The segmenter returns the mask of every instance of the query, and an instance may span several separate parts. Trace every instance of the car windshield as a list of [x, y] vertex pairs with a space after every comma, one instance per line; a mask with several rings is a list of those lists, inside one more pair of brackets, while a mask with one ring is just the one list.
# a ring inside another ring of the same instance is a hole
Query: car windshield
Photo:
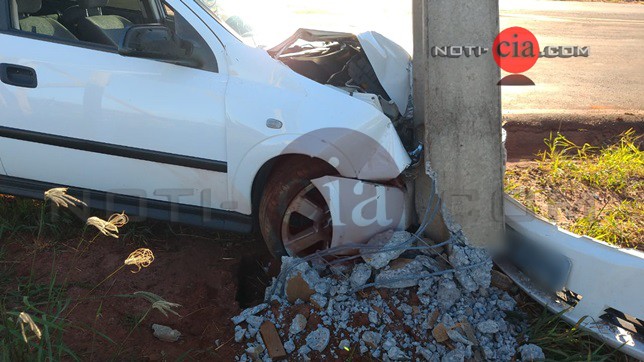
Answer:
[[227, 29], [241, 40], [251, 45], [255, 45], [252, 28], [241, 16], [241, 12], [240, 1], [214, 0], [195, 0], [207, 10], [210, 15], [227, 28]]
[[228, 30], [245, 43], [252, 46], [269, 47], [276, 45], [287, 38], [297, 30], [298, 26], [297, 22], [290, 18], [289, 7], [278, 1], [277, 2], [261, 0], [196, 0], [201, 6], [207, 10], [212, 17], [225, 26]]

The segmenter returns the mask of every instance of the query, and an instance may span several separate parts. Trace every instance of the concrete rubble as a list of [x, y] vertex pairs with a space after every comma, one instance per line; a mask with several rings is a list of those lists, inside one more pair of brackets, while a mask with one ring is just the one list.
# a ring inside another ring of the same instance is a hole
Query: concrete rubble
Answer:
[[180, 332], [167, 326], [156, 324], [152, 324], [153, 333], [154, 337], [155, 337], [162, 341], [169, 342], [175, 342], [179, 340], [181, 336]]
[[[232, 319], [235, 326], [235, 341], [245, 344], [245, 353], [237, 357], [238, 361], [271, 360], [268, 351], [274, 346], [266, 345], [255, 331], [258, 324], [272, 323], [279, 334], [276, 343], [286, 351], [288, 360], [317, 360], [359, 358], [393, 361], [406, 360], [439, 361], [492, 360], [509, 361], [514, 358], [526, 361], [543, 359], [543, 352], [535, 345], [518, 346], [517, 338], [527, 326], [514, 324], [506, 320], [507, 312], [514, 310], [517, 302], [505, 292], [490, 285], [492, 261], [485, 251], [456, 242], [443, 248], [406, 248], [405, 245], [418, 245], [411, 234], [404, 232], [387, 232], [376, 236], [366, 245], [374, 245], [386, 251], [380, 253], [362, 251], [361, 258], [338, 264], [312, 258], [310, 262], [288, 257], [283, 257], [281, 273], [267, 290], [267, 303], [246, 310]], [[402, 250], [391, 250], [400, 245]]]

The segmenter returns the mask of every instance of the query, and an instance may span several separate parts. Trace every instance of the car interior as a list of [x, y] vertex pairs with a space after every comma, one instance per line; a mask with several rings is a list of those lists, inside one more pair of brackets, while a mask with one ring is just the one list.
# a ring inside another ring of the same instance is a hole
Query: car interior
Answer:
[[[154, 15], [159, 13], [155, 1], [133, 0], [10, 0], [12, 22], [15, 28], [25, 31], [66, 40], [77, 40], [114, 47], [119, 45], [129, 27], [135, 24], [160, 24], [160, 17]], [[172, 20], [172, 16], [166, 11], [165, 17], [167, 22]]]

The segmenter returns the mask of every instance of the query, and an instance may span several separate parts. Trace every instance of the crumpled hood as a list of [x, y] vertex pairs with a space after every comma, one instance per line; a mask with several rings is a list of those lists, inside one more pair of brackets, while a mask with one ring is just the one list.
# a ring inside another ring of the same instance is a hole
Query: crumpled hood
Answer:
[[268, 50], [269, 54], [277, 59], [291, 46], [299, 40], [314, 42], [318, 41], [325, 42], [354, 42], [359, 43], [374, 71], [378, 80], [389, 97], [396, 105], [403, 115], [407, 109], [412, 88], [412, 69], [411, 56], [401, 46], [377, 32], [371, 31], [356, 35], [348, 33], [307, 29], [298, 29], [292, 36], [276, 46]]
[[371, 31], [356, 35], [380, 82], [387, 93], [398, 107], [401, 113], [405, 113], [411, 92], [412, 86], [412, 68], [411, 57], [401, 46], [377, 32]]

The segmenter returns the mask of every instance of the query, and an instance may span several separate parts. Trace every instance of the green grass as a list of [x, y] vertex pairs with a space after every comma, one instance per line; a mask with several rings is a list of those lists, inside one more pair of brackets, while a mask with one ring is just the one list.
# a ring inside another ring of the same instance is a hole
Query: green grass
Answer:
[[[509, 170], [506, 174], [505, 190], [524, 204], [527, 208], [540, 215], [550, 218], [576, 233], [586, 235], [624, 247], [641, 248], [643, 243], [644, 227], [644, 153], [639, 147], [641, 136], [637, 136], [634, 131], [630, 130], [621, 135], [617, 143], [601, 147], [597, 147], [586, 144], [581, 146], [574, 143], [561, 134], [552, 135], [544, 141], [546, 149], [539, 153], [535, 168]], [[559, 218], [561, 212], [567, 213], [564, 219]]]
[[573, 326], [569, 325], [561, 319], [561, 314], [553, 314], [540, 306], [531, 303], [523, 308], [529, 311], [529, 327], [527, 333], [529, 337], [526, 343], [531, 343], [540, 346], [543, 350], [547, 360], [568, 362], [587, 361], [629, 361], [629, 358], [617, 350], [607, 346], [591, 336], [588, 332], [583, 331], [579, 326], [583, 319]]
[[544, 140], [547, 150], [539, 154], [540, 158], [539, 167], [549, 175], [551, 180], [556, 183], [563, 178], [572, 178], [583, 182], [591, 186], [614, 191], [628, 196], [644, 190], [644, 152], [637, 146], [640, 136], [636, 136], [632, 129], [622, 134], [618, 143], [600, 149], [586, 144], [579, 146], [569, 140], [563, 135], [558, 133], [555, 138], [551, 133], [550, 138]]

